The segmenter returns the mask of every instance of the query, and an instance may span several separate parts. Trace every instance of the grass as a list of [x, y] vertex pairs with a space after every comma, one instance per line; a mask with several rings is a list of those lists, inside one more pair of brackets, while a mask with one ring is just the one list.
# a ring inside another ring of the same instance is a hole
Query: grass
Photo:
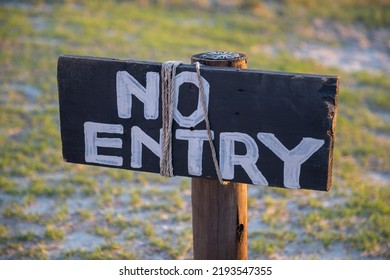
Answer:
[[108, 239], [114, 236], [115, 234], [115, 232], [113, 230], [106, 226], [96, 226], [94, 230], [94, 234], [101, 236]]
[[256, 231], [251, 233], [252, 241], [250, 244], [250, 248], [254, 251], [255, 254], [264, 255], [270, 257], [274, 254], [278, 253], [278, 252], [283, 250], [284, 246], [289, 242], [295, 241], [296, 237], [296, 233], [278, 228], [277, 230], [269, 230], [266, 232]]
[[106, 213], [104, 219], [105, 217], [106, 222], [111, 226], [121, 228], [119, 229], [124, 229], [128, 227], [129, 226], [129, 222], [126, 218], [126, 217], [121, 214], [119, 214], [113, 215], [115, 214], [108, 212], [110, 213]]
[[91, 210], [83, 209], [79, 209], [75, 212], [81, 217], [79, 218], [83, 221], [88, 221], [93, 219], [94, 217], [94, 215], [92, 211]]
[[34, 232], [28, 231], [26, 232], [24, 232], [16, 236], [16, 240], [19, 242], [31, 242], [35, 240], [39, 239], [39, 235], [38, 237]]
[[278, 223], [284, 222], [289, 219], [288, 218], [289, 213], [286, 207], [287, 201], [281, 201], [277, 199], [272, 198], [272, 196], [268, 195], [267, 194], [264, 198], [264, 202], [266, 211], [263, 213], [262, 217], [262, 221], [267, 224], [272, 225], [274, 225]]
[[20, 205], [15, 202], [11, 202], [11, 203], [6, 205], [3, 211], [3, 217], [7, 219], [12, 219], [33, 223], [40, 223], [44, 221], [43, 217], [41, 215], [34, 213], [26, 213], [23, 206]]
[[72, 250], [65, 252], [63, 256], [64, 259], [82, 259], [103, 260], [108, 260], [117, 259], [124, 260], [122, 259], [131, 260], [136, 259], [136, 254], [131, 252], [127, 252], [121, 248], [120, 244], [110, 242], [97, 248], [91, 251], [88, 251], [84, 249], [80, 249]]
[[6, 226], [2, 225], [0, 225], [0, 240], [5, 240], [8, 236], [8, 230]]
[[46, 248], [43, 244], [36, 244], [38, 245], [34, 245], [26, 249], [20, 250], [16, 253], [18, 259], [34, 259], [41, 260], [39, 259], [45, 260], [43, 259], [48, 259]]
[[[379, 28], [389, 31], [389, 6], [386, 1], [341, 0], [330, 4], [323, 1], [285, 0], [266, 4], [261, 1], [245, 1], [238, 9], [222, 7], [198, 7], [189, 10], [187, 4], [165, 1], [169, 8], [160, 1], [21, 1], [25, 4], [14, 4], [10, 1], [0, 1], [0, 143], [0, 258], [25, 259], [65, 258], [72, 259], [115, 259], [160, 258], [179, 259], [192, 257], [190, 182], [188, 178], [166, 179], [160, 175], [62, 163], [56, 72], [58, 56], [62, 54], [86, 55], [152, 61], [181, 60], [188, 63], [192, 54], [213, 50], [241, 51], [248, 55], [250, 68], [257, 69], [341, 75], [341, 81], [334, 161], [334, 186], [329, 194], [249, 186], [255, 194], [248, 198], [250, 219], [257, 228], [249, 229], [249, 253], [251, 258], [322, 258], [315, 251], [306, 255], [286, 255], [285, 250], [289, 245], [308, 246], [320, 246], [325, 251], [341, 244], [351, 255], [340, 253], [342, 258], [363, 258], [386, 259], [390, 258], [390, 191], [387, 180], [384, 184], [372, 179], [372, 174], [383, 174], [386, 179], [390, 173], [389, 140], [390, 83], [386, 72], [375, 73], [368, 71], [346, 72], [334, 67], [330, 68], [310, 59], [300, 59], [292, 55], [290, 41], [319, 41], [308, 29], [318, 17], [330, 26], [334, 22], [345, 27], [362, 26], [366, 29]], [[69, 249], [67, 243], [70, 236], [76, 233], [98, 239], [93, 246], [81, 244], [79, 248]], [[282, 46], [271, 56], [263, 51], [263, 46]], [[65, 245], [50, 255], [47, 249], [59, 244]]]
[[31, 193], [38, 196], [54, 196], [63, 197], [70, 196], [74, 191], [73, 187], [70, 185], [59, 185], [55, 186], [47, 184], [43, 179], [39, 178], [38, 179], [32, 180], [29, 185], [28, 190]]
[[48, 224], [46, 227], [45, 233], [44, 235], [48, 240], [59, 241], [63, 240], [65, 238], [65, 234], [63, 230], [57, 227], [53, 224]]
[[330, 3], [326, 1], [314, 0], [284, 0], [293, 12], [301, 16], [312, 17], [322, 17], [350, 22], [360, 22], [371, 27], [375, 27], [390, 26], [390, 7], [387, 0], [370, 1], [360, 0], [344, 0]]

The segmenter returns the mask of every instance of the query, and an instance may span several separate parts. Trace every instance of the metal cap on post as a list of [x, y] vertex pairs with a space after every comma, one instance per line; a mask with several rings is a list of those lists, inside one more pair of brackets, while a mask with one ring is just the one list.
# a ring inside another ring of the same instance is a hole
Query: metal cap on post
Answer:
[[247, 58], [245, 54], [233, 52], [214, 51], [211, 52], [196, 54], [191, 57], [191, 63], [198, 62], [204, 65], [211, 66], [226, 67], [247, 69]]
[[[247, 184], [237, 183], [229, 183], [225, 186], [220, 184], [218, 180], [213, 180], [201, 178], [192, 178], [193, 239], [194, 259], [247, 259]], [[235, 68], [247, 68], [247, 58], [245, 54], [232, 52], [215, 51], [204, 53], [196, 54], [191, 57], [191, 63], [198, 62], [206, 66], [228, 67]]]

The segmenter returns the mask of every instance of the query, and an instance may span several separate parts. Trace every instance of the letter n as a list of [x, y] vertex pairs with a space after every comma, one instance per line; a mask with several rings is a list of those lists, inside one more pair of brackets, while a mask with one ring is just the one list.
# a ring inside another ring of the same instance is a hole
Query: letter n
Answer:
[[117, 108], [119, 117], [125, 119], [131, 118], [132, 102], [132, 95], [136, 96], [140, 101], [144, 103], [144, 115], [145, 119], [157, 119], [159, 112], [159, 73], [155, 72], [147, 72], [146, 77], [146, 88], [141, 85], [132, 75], [125, 71], [118, 71], [116, 75]]

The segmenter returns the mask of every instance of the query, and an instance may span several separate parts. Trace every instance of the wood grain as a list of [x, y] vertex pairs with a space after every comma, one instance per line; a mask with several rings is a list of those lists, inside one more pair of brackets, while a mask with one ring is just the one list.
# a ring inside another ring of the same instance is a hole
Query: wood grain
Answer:
[[[212, 260], [230, 259], [245, 260], [248, 256], [248, 247], [247, 240], [248, 236], [247, 207], [247, 184], [241, 183], [230, 183], [226, 185], [221, 185], [219, 181], [215, 180], [198, 178], [192, 178], [193, 242], [194, 259], [201, 260], [205, 259]], [[247, 57], [241, 53], [237, 59], [206, 59], [202, 58], [202, 54], [192, 56], [191, 61], [193, 63], [197, 61], [208, 66], [213, 66], [239, 68], [247, 68]]]
[[192, 178], [192, 201], [193, 235], [194, 259], [200, 260], [227, 259], [247, 259], [247, 236], [248, 232], [247, 215], [247, 185], [239, 183], [230, 183], [225, 186], [219, 184], [218, 180], [213, 180], [201, 178]]

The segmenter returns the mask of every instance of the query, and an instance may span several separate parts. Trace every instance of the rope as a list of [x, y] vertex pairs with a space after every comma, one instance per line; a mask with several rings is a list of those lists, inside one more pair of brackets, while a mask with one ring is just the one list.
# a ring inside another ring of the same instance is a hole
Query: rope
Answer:
[[168, 61], [162, 64], [161, 74], [162, 80], [162, 146], [161, 144], [162, 150], [160, 162], [160, 174], [167, 177], [173, 177], [172, 152], [172, 134], [173, 112], [174, 86], [175, 86], [176, 68], [183, 62], [177, 61]]
[[204, 115], [209, 144], [210, 146], [213, 161], [216, 173], [219, 181], [221, 185], [227, 185], [227, 182], [224, 182], [222, 177], [221, 172], [217, 158], [217, 157], [214, 144], [212, 140], [212, 135], [210, 127], [210, 125], [208, 117], [208, 113], [204, 94], [204, 90], [203, 85], [201, 79], [200, 68], [200, 64], [199, 62], [195, 62], [196, 68], [199, 87], [199, 93], [201, 97], [201, 103]]
[[[173, 177], [172, 152], [172, 134], [173, 112], [174, 108], [173, 104], [174, 96], [176, 68], [183, 63], [179, 61], [167, 61], [162, 64], [161, 74], [162, 80], [162, 131], [161, 148], [162, 150], [160, 162], [160, 174], [167, 177]], [[196, 62], [196, 67], [200, 98], [201, 96], [201, 105], [203, 110], [207, 133], [213, 161], [218, 179], [221, 185], [226, 185], [227, 183], [223, 181], [216, 153], [214, 144], [212, 140], [212, 134], [208, 117], [208, 113], [205, 98], [204, 90], [200, 72], [200, 63]]]

